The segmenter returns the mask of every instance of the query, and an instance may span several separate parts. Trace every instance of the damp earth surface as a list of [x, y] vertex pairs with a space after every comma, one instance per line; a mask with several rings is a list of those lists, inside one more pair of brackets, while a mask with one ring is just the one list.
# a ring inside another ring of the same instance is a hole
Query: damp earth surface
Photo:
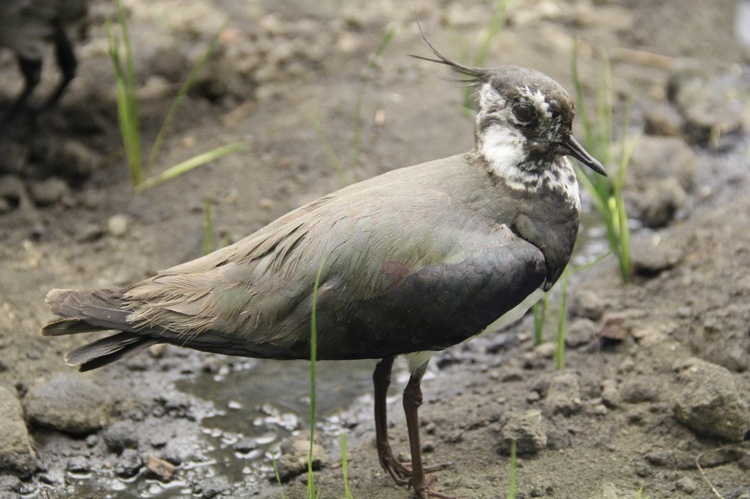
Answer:
[[[420, 38], [418, 21], [433, 43], [451, 57], [471, 62], [489, 39], [486, 65], [515, 64], [544, 71], [573, 92], [571, 59], [575, 38], [587, 114], [594, 115], [604, 53], [611, 63], [615, 134], [636, 140], [624, 184], [633, 236], [633, 274], [623, 285], [613, 256], [571, 276], [567, 295], [564, 369], [555, 366], [559, 290], [552, 292], [542, 344], [534, 345], [532, 317], [435, 355], [423, 384], [422, 435], [427, 464], [454, 463], [436, 476], [435, 491], [466, 498], [503, 498], [509, 489], [509, 440], [518, 439], [517, 497], [591, 498], [662, 497], [750, 498], [750, 140], [749, 8], [747, 1], [590, 1], [530, 0], [511, 2], [492, 37], [487, 35], [497, 5], [482, 1], [342, 2], [203, 0], [192, 2], [123, 0], [134, 53], [144, 150], [150, 149], [180, 83], [226, 21], [215, 50], [186, 98], [148, 175], [212, 148], [241, 140], [246, 149], [143, 192], [134, 190], [118, 134], [114, 76], [108, 54], [105, 21], [117, 12], [112, 1], [93, 2], [86, 35], [75, 43], [80, 62], [78, 74], [57, 106], [33, 118], [23, 112], [0, 132], [0, 497], [304, 497], [310, 422], [310, 363], [262, 361], [205, 354], [175, 347], [159, 348], [83, 375], [64, 365], [63, 353], [89, 340], [81, 337], [42, 338], [37, 331], [51, 318], [43, 299], [50, 288], [121, 286], [202, 254], [204, 249], [240, 239], [290, 210], [342, 186], [397, 168], [466, 151], [473, 147], [472, 120], [462, 108], [463, 90], [440, 66], [407, 56], [428, 53]], [[372, 416], [371, 374], [375, 361], [319, 363], [314, 468], [320, 497], [344, 497], [341, 436], [345, 437], [349, 487], [356, 498], [406, 498], [411, 492], [395, 485], [377, 463]], [[574, 266], [581, 267], [607, 252], [602, 225], [584, 191], [584, 217]], [[399, 393], [409, 375], [403, 365], [396, 370], [389, 404], [394, 450], [408, 449]], [[23, 85], [12, 52], [0, 50], [0, 107], [7, 106]], [[51, 51], [33, 104], [53, 88], [57, 77]], [[374, 64], [370, 61], [390, 29], [395, 34]], [[629, 108], [629, 127], [621, 128]]]

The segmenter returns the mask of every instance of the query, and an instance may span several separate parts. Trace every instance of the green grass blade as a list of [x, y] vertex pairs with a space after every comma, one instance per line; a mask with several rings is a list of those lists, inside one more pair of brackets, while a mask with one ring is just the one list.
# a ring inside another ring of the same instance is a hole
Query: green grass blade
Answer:
[[150, 188], [179, 176], [192, 170], [229, 154], [242, 150], [246, 148], [246, 144], [242, 142], [238, 142], [216, 148], [210, 151], [197, 155], [169, 168], [158, 175], [145, 179], [136, 189], [143, 190]]
[[510, 499], [515, 499], [517, 490], [517, 443], [515, 439], [512, 439], [510, 446], [510, 455], [509, 484], [507, 498]]
[[353, 499], [353, 496], [351, 492], [349, 487], [348, 476], [348, 466], [347, 443], [346, 434], [342, 433], [340, 436], [340, 442], [342, 454], [342, 471], [344, 486], [345, 499]]
[[[116, 81], [117, 99], [118, 122], [129, 168], [134, 185], [138, 185], [143, 181], [144, 175], [142, 165], [142, 160], [134, 71], [132, 61], [132, 55], [128, 46], [129, 40], [124, 10], [118, 1], [119, 15], [118, 19], [123, 37], [122, 41], [113, 33], [111, 20], [106, 19], [106, 27], [108, 42], [109, 54], [112, 61]], [[122, 44], [125, 44], [125, 56], [127, 62], [123, 64], [120, 51]]]
[[200, 71], [202, 70], [211, 55], [214, 51], [221, 35], [229, 21], [225, 21], [214, 36], [209, 45], [193, 66], [187, 78], [179, 90], [172, 102], [152, 147], [146, 164], [148, 168], [153, 162], [161, 147], [173, 120], [178, 110]]
[[276, 460], [275, 458], [272, 458], [272, 463], [275, 475], [276, 480], [281, 490], [281, 499], [286, 499], [281, 479]]

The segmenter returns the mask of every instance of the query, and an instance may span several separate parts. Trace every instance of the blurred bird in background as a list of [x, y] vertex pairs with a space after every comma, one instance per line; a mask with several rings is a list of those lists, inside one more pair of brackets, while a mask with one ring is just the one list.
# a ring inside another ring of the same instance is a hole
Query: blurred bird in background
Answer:
[[7, 108], [0, 112], [0, 125], [7, 123], [25, 106], [29, 97], [40, 82], [44, 56], [48, 46], [53, 45], [55, 49], [56, 60], [61, 72], [61, 79], [53, 92], [36, 111], [53, 105], [60, 97], [76, 73], [77, 63], [71, 40], [77, 38], [77, 34], [85, 29], [88, 10], [88, 0], [0, 0], [0, 46], [7, 47], [15, 52], [24, 80], [23, 90]]

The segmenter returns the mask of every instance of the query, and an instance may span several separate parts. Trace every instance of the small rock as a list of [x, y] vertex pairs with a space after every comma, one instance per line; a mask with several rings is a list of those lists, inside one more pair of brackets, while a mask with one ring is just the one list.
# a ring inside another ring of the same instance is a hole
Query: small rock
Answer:
[[647, 238], [637, 238], [633, 240], [631, 255], [631, 259], [633, 266], [633, 272], [642, 277], [654, 277], [678, 265], [682, 260], [684, 253], [681, 248], [665, 244], [661, 244], [661, 238], [657, 237]]
[[107, 447], [110, 451], [118, 454], [129, 448], [134, 449], [138, 447], [137, 431], [132, 421], [118, 421], [107, 427], [102, 433], [103, 440]]
[[119, 238], [124, 237], [127, 232], [129, 223], [129, 217], [123, 214], [119, 214], [113, 216], [108, 219], [107, 225], [109, 233], [114, 236]]
[[592, 320], [583, 318], [572, 321], [565, 334], [565, 342], [568, 347], [575, 348], [589, 344], [597, 338], [597, 326]]
[[34, 471], [36, 457], [31, 444], [31, 440], [24, 419], [22, 406], [15, 393], [0, 385], [0, 469], [14, 471], [24, 476]]
[[571, 317], [578, 317], [588, 319], [592, 321], [598, 321], [603, 315], [606, 307], [606, 303], [600, 295], [594, 292], [586, 290], [576, 291], [572, 296], [569, 303], [568, 312]]
[[605, 406], [609, 408], [615, 408], [619, 406], [622, 401], [621, 395], [617, 387], [616, 381], [612, 379], [607, 379], [602, 382], [602, 401]]
[[31, 197], [36, 204], [40, 206], [47, 206], [58, 202], [68, 193], [69, 189], [66, 182], [60, 178], [56, 177], [49, 177], [51, 178], [38, 182], [31, 183], [30, 192]]
[[697, 489], [697, 485], [694, 480], [689, 477], [683, 477], [676, 482], [675, 485], [676, 490], [681, 491], [689, 495], [691, 495], [695, 493]]
[[600, 337], [608, 340], [617, 341], [622, 341], [628, 336], [629, 330], [629, 322], [624, 314], [615, 312], [604, 315], [603, 322], [599, 334]]
[[691, 363], [678, 374], [679, 383], [673, 407], [675, 415], [679, 421], [698, 433], [717, 437], [736, 442], [741, 442], [750, 428], [750, 409], [738, 390], [731, 373], [726, 368], [697, 359], [692, 359]]
[[120, 456], [117, 461], [114, 468], [115, 474], [123, 478], [129, 478], [135, 476], [143, 466], [143, 461], [138, 452], [133, 449], [125, 449]]
[[[284, 443], [281, 447], [281, 455], [277, 461], [277, 466], [281, 482], [286, 483], [291, 479], [307, 471], [308, 465], [308, 456], [310, 441], [302, 438], [293, 441]], [[321, 469], [327, 462], [327, 456], [323, 448], [318, 443], [313, 444], [312, 463], [313, 470]]]
[[201, 499], [211, 499], [220, 495], [224, 495], [231, 489], [231, 485], [225, 476], [215, 476], [201, 482]]
[[89, 472], [91, 468], [91, 464], [89, 460], [86, 456], [78, 455], [70, 458], [67, 464], [67, 470], [74, 473], [85, 473]]
[[547, 446], [547, 436], [544, 429], [542, 414], [540, 410], [531, 410], [521, 414], [512, 414], [501, 431], [501, 440], [498, 448], [498, 452], [508, 455], [510, 453], [511, 441], [516, 440], [516, 450], [518, 454], [522, 454], [535, 453]]
[[0, 477], [0, 493], [11, 492], [18, 492], [22, 486], [22, 482], [17, 476], [8, 474], [2, 474]]
[[627, 403], [637, 403], [658, 401], [660, 388], [657, 382], [652, 377], [640, 376], [642, 377], [629, 378], [624, 381], [620, 390], [623, 401]]
[[631, 206], [629, 212], [639, 219], [648, 227], [663, 227], [671, 221], [678, 210], [684, 206], [687, 200], [687, 193], [692, 187], [698, 163], [697, 156], [681, 138], [667, 137], [641, 136], [638, 140], [626, 172], [626, 186]]
[[174, 474], [176, 467], [172, 464], [151, 454], [148, 454], [146, 466], [148, 472], [165, 482], [170, 481]]
[[544, 402], [544, 406], [546, 410], [553, 414], [561, 414], [568, 416], [580, 410], [581, 406], [581, 395], [578, 377], [575, 373], [569, 372], [563, 372], [552, 377], [549, 381], [546, 391], [546, 396]]
[[105, 391], [92, 383], [77, 375], [71, 374], [61, 374], [48, 381], [43, 381], [31, 387], [23, 402], [27, 416], [37, 424], [72, 434], [87, 434], [106, 425], [113, 402], [111, 396]]

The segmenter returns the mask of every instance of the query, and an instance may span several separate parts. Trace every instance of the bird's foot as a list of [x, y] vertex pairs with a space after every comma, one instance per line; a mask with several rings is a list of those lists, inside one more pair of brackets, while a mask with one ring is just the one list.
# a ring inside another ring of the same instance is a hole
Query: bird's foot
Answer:
[[[413, 474], [411, 465], [399, 461], [391, 454], [387, 452], [381, 461], [381, 466], [385, 469], [398, 485], [409, 485]], [[424, 467], [424, 473], [431, 473], [449, 468], [453, 466], [453, 462], [448, 462], [440, 464]]]
[[432, 476], [427, 478], [421, 486], [415, 486], [415, 491], [419, 499], [429, 499], [433, 498], [440, 499], [459, 499], [455, 496], [449, 495], [434, 491], [430, 489], [430, 485], [435, 481], [436, 481], [436, 477]]

